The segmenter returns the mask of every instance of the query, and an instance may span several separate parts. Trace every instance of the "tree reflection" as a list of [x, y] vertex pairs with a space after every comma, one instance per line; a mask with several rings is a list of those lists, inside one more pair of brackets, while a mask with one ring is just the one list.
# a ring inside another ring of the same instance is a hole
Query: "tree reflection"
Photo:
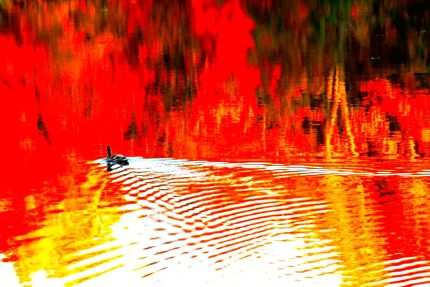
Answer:
[[[224, 156], [226, 151], [233, 158], [257, 157], [279, 159], [303, 155], [331, 157], [336, 149], [336, 156], [382, 156], [411, 158], [428, 155], [430, 125], [427, 114], [429, 86], [428, 67], [428, 4], [418, 1], [402, 3], [367, 0], [342, 2], [334, 1], [202, 1], [109, 1], [5, 1], [0, 2], [0, 38], [8, 58], [25, 58], [23, 66], [18, 61], [10, 62], [2, 68], [0, 87], [5, 95], [19, 94], [24, 97], [33, 87], [37, 92], [37, 115], [33, 122], [33, 128], [49, 127], [49, 138], [52, 143], [72, 142], [72, 138], [61, 140], [66, 129], [71, 138], [83, 133], [85, 126], [101, 127], [99, 138], [87, 137], [93, 143], [118, 139], [118, 144], [147, 155], [189, 157], [195, 158]], [[46, 50], [47, 57], [36, 61], [34, 49]], [[63, 113], [61, 122], [48, 115]], [[60, 105], [58, 98], [67, 99], [68, 105]], [[5, 103], [13, 102], [12, 96], [6, 96]], [[205, 133], [218, 136], [205, 139]], [[23, 93], [17, 91], [23, 87], [27, 90]], [[197, 144], [201, 146], [200, 151], [194, 149]]]

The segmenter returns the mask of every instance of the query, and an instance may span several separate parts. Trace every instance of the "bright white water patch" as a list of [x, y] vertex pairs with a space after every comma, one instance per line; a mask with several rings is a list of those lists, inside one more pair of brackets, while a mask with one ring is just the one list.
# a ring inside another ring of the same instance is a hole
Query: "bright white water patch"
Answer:
[[147, 159], [135, 157], [129, 159], [129, 165], [107, 172], [105, 160], [99, 160], [88, 173], [88, 181], [81, 184], [79, 192], [73, 191], [54, 213], [48, 214], [37, 230], [23, 238], [24, 243], [15, 250], [21, 257], [15, 264], [16, 270], [34, 269], [27, 276], [16, 274], [29, 286], [163, 286], [411, 286], [425, 286], [428, 282], [430, 267], [428, 249], [429, 195], [430, 177], [425, 176], [426, 171], [411, 173], [363, 171], [316, 166], [271, 164], [262, 162], [238, 163], [180, 160], [170, 159]]

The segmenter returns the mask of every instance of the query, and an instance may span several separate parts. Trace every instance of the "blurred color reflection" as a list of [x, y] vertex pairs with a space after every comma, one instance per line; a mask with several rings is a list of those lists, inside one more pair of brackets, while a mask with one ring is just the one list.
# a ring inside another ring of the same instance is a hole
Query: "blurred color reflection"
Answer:
[[[176, 1], [126, 0], [49, 1], [0, 0], [0, 95], [3, 109], [0, 118], [2, 160], [0, 207], [0, 278], [10, 286], [213, 286], [430, 286], [429, 211], [430, 97], [430, 1], [355, 0], [351, 1], [193, 0]], [[136, 157], [130, 159], [130, 166], [108, 172], [102, 160], [108, 143], [116, 152]]]

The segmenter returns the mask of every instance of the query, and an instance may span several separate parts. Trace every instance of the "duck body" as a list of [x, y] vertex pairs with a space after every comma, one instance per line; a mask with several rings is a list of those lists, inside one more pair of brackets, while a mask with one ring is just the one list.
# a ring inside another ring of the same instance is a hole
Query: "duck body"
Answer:
[[111, 153], [111, 149], [110, 146], [107, 146], [107, 155], [106, 159], [107, 165], [107, 170], [110, 171], [114, 169], [119, 168], [123, 166], [129, 165], [128, 159], [125, 156], [121, 155], [116, 155]]

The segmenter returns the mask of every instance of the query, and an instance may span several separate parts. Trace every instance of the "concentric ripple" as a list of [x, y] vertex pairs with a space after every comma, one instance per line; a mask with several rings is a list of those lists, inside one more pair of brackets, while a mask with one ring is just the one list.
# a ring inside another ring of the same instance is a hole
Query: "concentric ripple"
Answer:
[[[78, 196], [74, 195], [63, 204], [67, 207], [61, 212], [52, 214], [40, 231], [25, 238], [32, 240], [34, 249], [49, 248], [56, 251], [56, 265], [52, 263], [38, 269], [26, 280], [36, 286], [45, 286], [46, 282], [55, 282], [54, 286], [175, 286], [426, 286], [430, 283], [429, 242], [429, 181], [422, 171], [412, 174], [349, 171], [326, 168], [260, 163], [232, 163], [155, 159], [130, 158], [130, 166], [107, 172], [102, 161], [92, 169]], [[62, 234], [58, 234], [58, 223], [62, 229]]]

